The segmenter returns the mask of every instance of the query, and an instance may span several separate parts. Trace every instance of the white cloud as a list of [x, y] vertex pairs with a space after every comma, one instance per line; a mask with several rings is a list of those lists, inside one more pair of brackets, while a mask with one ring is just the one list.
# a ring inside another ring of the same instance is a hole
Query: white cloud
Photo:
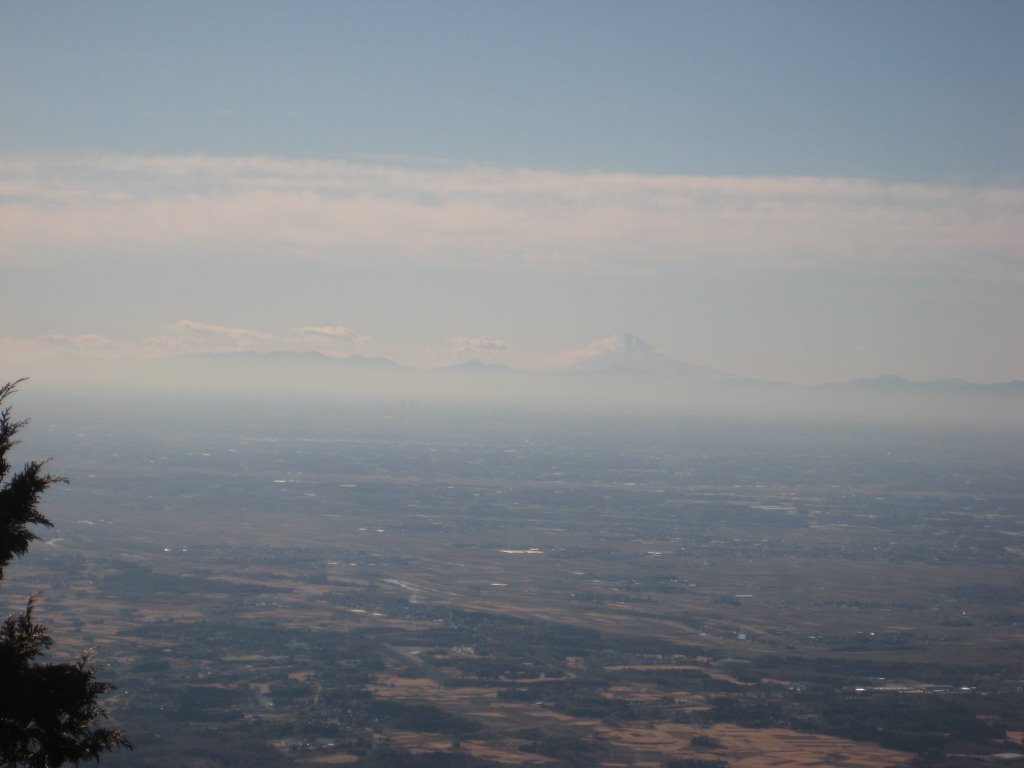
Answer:
[[501, 351], [507, 349], [507, 344], [503, 341], [499, 339], [490, 337], [474, 337], [458, 336], [447, 339], [453, 354], [458, 355], [478, 354], [482, 352], [492, 352]]
[[183, 319], [176, 322], [175, 327], [189, 332], [200, 334], [204, 336], [248, 342], [263, 341], [273, 339], [272, 335], [261, 331], [250, 329], [217, 325]]
[[372, 341], [369, 337], [339, 326], [309, 327], [293, 329], [291, 334], [279, 335], [249, 328], [212, 324], [182, 318], [168, 327], [167, 332], [139, 340], [118, 339], [100, 334], [67, 334], [57, 333], [28, 338], [0, 337], [0, 350], [24, 356], [48, 356], [70, 351], [89, 357], [113, 357], [118, 356], [152, 358], [211, 352], [266, 351], [285, 350], [306, 351], [310, 349], [310, 337], [363, 344]]
[[320, 337], [324, 337], [335, 340], [363, 343], [371, 340], [370, 338], [343, 326], [307, 326], [293, 329], [294, 332], [302, 335]]
[[124, 343], [108, 336], [97, 334], [49, 334], [37, 338], [40, 342], [65, 349], [93, 351], [117, 352], [124, 350]]
[[594, 340], [583, 347], [571, 350], [563, 354], [567, 362], [573, 363], [596, 358], [617, 350], [621, 348], [622, 344], [621, 336], [617, 335], [614, 335]]
[[213, 352], [227, 352], [246, 351], [258, 349], [265, 350], [274, 348], [277, 337], [272, 334], [252, 329], [204, 323], [186, 319], [181, 319], [172, 326], [169, 334], [147, 338], [139, 346], [139, 353], [148, 356], [159, 356]]
[[63, 355], [69, 352], [81, 357], [113, 358], [130, 354], [133, 348], [132, 344], [100, 334], [65, 334], [56, 333], [24, 338], [9, 337], [0, 337], [0, 357], [9, 357], [13, 359], [50, 358]]
[[27, 260], [104, 253], [120, 258], [162, 258], [199, 249], [206, 253], [278, 260], [323, 259], [355, 264], [373, 260], [520, 264], [537, 269], [549, 264], [596, 265], [692, 263], [716, 269], [765, 267], [791, 269], [827, 267], [935, 272], [1024, 279], [1024, 188], [1013, 186], [980, 188], [954, 184], [898, 184], [846, 178], [661, 176], [607, 173], [576, 173], [472, 167], [447, 168], [263, 158], [99, 156], [75, 159], [0, 160], [0, 228], [5, 234], [5, 260]]

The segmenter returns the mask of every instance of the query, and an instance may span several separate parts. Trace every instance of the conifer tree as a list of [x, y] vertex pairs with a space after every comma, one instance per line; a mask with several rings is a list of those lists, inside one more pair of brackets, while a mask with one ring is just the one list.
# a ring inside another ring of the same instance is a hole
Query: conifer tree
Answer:
[[[5, 768], [49, 768], [98, 759], [106, 750], [132, 746], [121, 729], [100, 727], [107, 714], [98, 700], [114, 686], [98, 680], [88, 651], [75, 663], [44, 662], [43, 654], [53, 644], [46, 627], [33, 621], [36, 597], [32, 597], [25, 610], [9, 615], [0, 626], [0, 764]], [[7, 566], [16, 558], [26, 553], [31, 542], [39, 538], [30, 526], [52, 527], [52, 523], [37, 510], [40, 497], [49, 486], [66, 480], [44, 472], [44, 462], [31, 461], [12, 474], [9, 453], [18, 442], [13, 438], [28, 421], [12, 421], [10, 407], [3, 402], [15, 392], [20, 380], [0, 386], [0, 581]]]

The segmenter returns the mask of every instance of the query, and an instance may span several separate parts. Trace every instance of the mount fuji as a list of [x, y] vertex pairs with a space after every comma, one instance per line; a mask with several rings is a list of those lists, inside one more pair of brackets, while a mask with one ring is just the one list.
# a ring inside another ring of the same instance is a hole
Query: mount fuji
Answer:
[[684, 376], [709, 380], [736, 379], [731, 374], [678, 360], [657, 350], [643, 339], [631, 333], [620, 333], [593, 342], [581, 352], [577, 361], [568, 366], [566, 370], [581, 373], [652, 374], [662, 376]]

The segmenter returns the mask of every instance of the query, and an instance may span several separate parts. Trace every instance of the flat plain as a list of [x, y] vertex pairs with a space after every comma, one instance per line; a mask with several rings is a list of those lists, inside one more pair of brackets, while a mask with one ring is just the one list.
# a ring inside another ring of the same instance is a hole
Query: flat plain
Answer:
[[13, 608], [37, 590], [44, 596], [38, 612], [66, 654], [94, 646], [105, 676], [120, 686], [108, 709], [133, 737], [138, 750], [105, 759], [110, 766], [450, 766], [535, 765], [765, 768], [771, 766], [981, 765], [1023, 751], [1024, 709], [1024, 438], [1015, 433], [831, 424], [751, 423], [507, 412], [437, 411], [411, 406], [241, 427], [229, 420], [96, 419], [88, 424], [36, 419], [34, 441], [73, 482], [45, 499], [57, 527], [5, 576], [4, 599]]

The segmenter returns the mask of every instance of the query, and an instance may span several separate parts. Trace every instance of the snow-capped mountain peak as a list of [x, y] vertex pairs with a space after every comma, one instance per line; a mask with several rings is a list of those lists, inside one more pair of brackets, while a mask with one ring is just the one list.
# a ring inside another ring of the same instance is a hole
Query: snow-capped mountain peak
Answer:
[[656, 349], [640, 337], [630, 333], [620, 333], [594, 341], [576, 354], [576, 361], [570, 366], [571, 370], [586, 372], [623, 372], [669, 374], [691, 374], [709, 371], [698, 366], [676, 360]]

